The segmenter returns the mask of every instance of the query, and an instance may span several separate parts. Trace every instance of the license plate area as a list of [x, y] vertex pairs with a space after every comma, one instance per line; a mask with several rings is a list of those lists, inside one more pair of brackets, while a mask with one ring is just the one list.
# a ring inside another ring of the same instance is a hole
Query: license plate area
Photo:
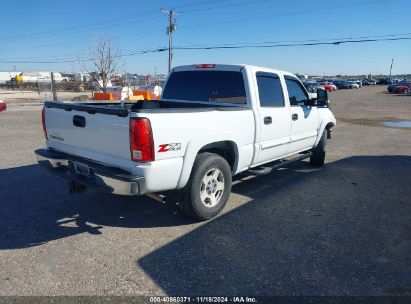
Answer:
[[93, 170], [87, 165], [86, 164], [74, 161], [73, 163], [74, 171], [78, 174], [88, 177], [91, 177], [93, 174]]

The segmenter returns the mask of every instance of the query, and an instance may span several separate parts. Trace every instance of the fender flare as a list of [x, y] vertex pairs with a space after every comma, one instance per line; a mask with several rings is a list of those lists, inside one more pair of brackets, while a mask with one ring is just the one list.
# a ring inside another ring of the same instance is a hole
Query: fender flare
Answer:
[[335, 126], [335, 121], [329, 120], [323, 120], [320, 126], [317, 137], [314, 147], [318, 145], [318, 144], [321, 139], [323, 133], [326, 128], [331, 128]]
[[234, 164], [233, 173], [235, 172], [238, 164], [239, 153], [238, 150], [238, 146], [237, 141], [233, 140], [234, 136], [221, 135], [217, 138], [216, 138], [211, 142], [205, 139], [197, 139], [194, 141], [190, 141], [187, 146], [184, 157], [184, 160], [181, 172], [180, 177], [177, 184], [177, 189], [183, 188], [187, 183], [190, 177], [193, 165], [196, 158], [201, 149], [206, 146], [214, 143], [223, 142], [230, 142], [234, 145], [235, 155], [236, 159]]

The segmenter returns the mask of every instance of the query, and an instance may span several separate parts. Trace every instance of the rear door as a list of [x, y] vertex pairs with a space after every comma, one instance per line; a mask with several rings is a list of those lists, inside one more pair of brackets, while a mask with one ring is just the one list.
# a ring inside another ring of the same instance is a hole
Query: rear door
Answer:
[[257, 72], [256, 74], [257, 88], [259, 100], [259, 122], [260, 126], [259, 151], [257, 161], [258, 164], [273, 160], [288, 154], [290, 138], [291, 120], [290, 110], [285, 102], [285, 97], [282, 84], [279, 75], [273, 73], [263, 72]]
[[309, 96], [305, 89], [299, 80], [296, 77], [285, 75], [285, 81], [287, 89], [287, 93], [290, 105], [291, 117], [291, 139], [290, 148], [292, 153], [312, 148], [314, 145], [318, 134], [319, 120], [318, 107], [307, 106], [306, 103], [309, 99]]

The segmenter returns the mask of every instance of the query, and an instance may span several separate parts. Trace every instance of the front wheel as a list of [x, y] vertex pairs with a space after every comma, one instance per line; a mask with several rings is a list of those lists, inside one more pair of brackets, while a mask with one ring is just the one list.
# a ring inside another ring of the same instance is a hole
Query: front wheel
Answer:
[[202, 221], [210, 219], [219, 214], [226, 204], [228, 200], [231, 191], [232, 177], [230, 168], [226, 160], [220, 156], [212, 153], [201, 153], [196, 157], [189, 180], [184, 188], [180, 190], [179, 201], [180, 208], [185, 214], [194, 219]]

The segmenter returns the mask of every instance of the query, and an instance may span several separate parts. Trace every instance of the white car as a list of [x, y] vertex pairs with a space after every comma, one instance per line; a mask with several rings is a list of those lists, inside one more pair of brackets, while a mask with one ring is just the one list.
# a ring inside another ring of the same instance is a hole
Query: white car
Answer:
[[348, 81], [353, 82], [358, 85], [359, 88], [363, 87], [362, 86], [362, 81], [358, 80], [350, 80]]
[[172, 71], [165, 85], [161, 101], [148, 101], [112, 103], [45, 102], [42, 118], [47, 148], [35, 151], [38, 162], [55, 173], [69, 180], [70, 192], [82, 192], [87, 185], [110, 193], [125, 195], [141, 195], [148, 194], [155, 199], [163, 199], [158, 193], [175, 189], [180, 207], [188, 215], [198, 220], [207, 220], [217, 215], [224, 207], [231, 193], [232, 176], [247, 171], [254, 175], [267, 174], [272, 170], [306, 158], [315, 166], [323, 166], [326, 150], [326, 145], [336, 121], [328, 106], [327, 90], [319, 90], [317, 98], [310, 98], [302, 83], [292, 73], [266, 68], [246, 65], [202, 64], [176, 67]]
[[350, 83], [350, 88], [353, 89], [359, 89], [360, 87], [361, 86], [357, 83], [353, 81], [348, 81], [349, 85]]

